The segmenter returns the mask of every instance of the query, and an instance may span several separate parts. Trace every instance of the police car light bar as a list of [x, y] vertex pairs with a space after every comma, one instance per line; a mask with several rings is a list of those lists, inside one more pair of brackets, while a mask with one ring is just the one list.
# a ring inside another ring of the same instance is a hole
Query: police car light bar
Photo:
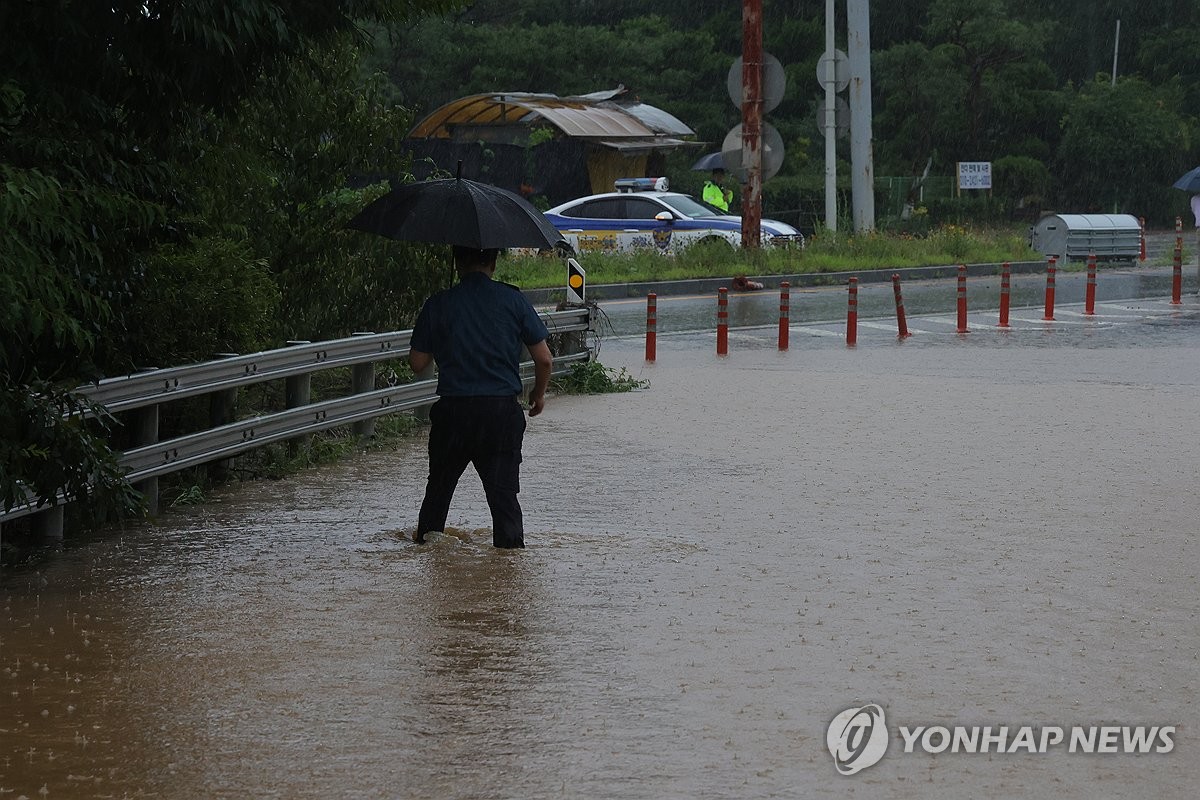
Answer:
[[625, 178], [617, 179], [614, 184], [616, 191], [626, 193], [641, 191], [659, 191], [664, 192], [669, 190], [669, 183], [666, 177], [647, 177], [643, 178]]

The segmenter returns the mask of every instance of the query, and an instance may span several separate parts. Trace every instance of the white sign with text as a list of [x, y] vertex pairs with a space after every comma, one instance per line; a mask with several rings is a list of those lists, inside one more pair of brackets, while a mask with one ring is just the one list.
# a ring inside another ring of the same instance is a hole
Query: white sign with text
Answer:
[[991, 162], [957, 162], [958, 189], [992, 189], [992, 183]]

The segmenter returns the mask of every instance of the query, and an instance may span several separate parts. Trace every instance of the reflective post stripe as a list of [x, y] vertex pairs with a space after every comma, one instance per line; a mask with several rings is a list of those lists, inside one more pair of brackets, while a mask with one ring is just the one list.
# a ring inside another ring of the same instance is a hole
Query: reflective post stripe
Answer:
[[1182, 281], [1182, 239], [1178, 238], [1174, 252], [1173, 261], [1172, 292], [1172, 298], [1169, 304], [1176, 305], [1181, 304]]
[[998, 326], [1002, 328], [1009, 328], [1010, 293], [1011, 291], [1011, 270], [1009, 262], [1004, 262], [1002, 265], [1000, 295], [1000, 305]]
[[1142, 262], [1146, 260], [1146, 246], [1145, 223], [1145, 217], [1139, 217], [1140, 233], [1140, 253], [1139, 258]]
[[846, 342], [848, 346], [852, 346], [856, 345], [857, 332], [857, 303], [858, 281], [858, 277], [850, 277], [848, 285], [848, 309], [846, 335]]
[[967, 288], [966, 284], [967, 274], [967, 267], [959, 264], [958, 271], [957, 298], [957, 333], [968, 333], [967, 320]]
[[1085, 301], [1085, 315], [1094, 315], [1095, 311], [1096, 279], [1097, 261], [1095, 253], [1088, 255], [1087, 270], [1088, 268]]
[[897, 318], [898, 330], [898, 336], [901, 340], [911, 335], [907, 328], [906, 317], [903, 304], [901, 290], [900, 277], [898, 273], [893, 273], [892, 278]]
[[1047, 279], [1045, 293], [1045, 309], [1043, 319], [1047, 321], [1054, 321], [1055, 286], [1056, 258], [1052, 257], [1048, 259], [1047, 274]]
[[726, 356], [728, 352], [728, 288], [722, 287], [718, 289], [717, 336], [717, 356]]
[[782, 281], [780, 287], [780, 298], [778, 330], [778, 351], [787, 351], [789, 346], [790, 294], [790, 283], [787, 281]]
[[652, 363], [656, 361], [656, 330], [657, 326], [656, 311], [656, 293], [650, 292], [647, 296], [647, 312], [645, 352], [645, 361]]

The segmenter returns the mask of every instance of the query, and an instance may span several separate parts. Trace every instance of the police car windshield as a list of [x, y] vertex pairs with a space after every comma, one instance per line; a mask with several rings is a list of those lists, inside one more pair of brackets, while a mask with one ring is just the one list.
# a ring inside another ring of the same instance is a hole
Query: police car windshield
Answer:
[[671, 195], [659, 198], [665, 203], [682, 215], [691, 218], [702, 218], [722, 216], [728, 213], [708, 204], [686, 195]]

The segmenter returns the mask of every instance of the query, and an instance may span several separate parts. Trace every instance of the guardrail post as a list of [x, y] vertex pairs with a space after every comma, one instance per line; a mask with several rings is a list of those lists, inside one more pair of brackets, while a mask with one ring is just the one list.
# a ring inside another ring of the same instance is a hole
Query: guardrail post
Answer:
[[[238, 392], [237, 387], [210, 393], [209, 398], [209, 416], [210, 428], [217, 428], [233, 422], [235, 418]], [[222, 459], [205, 466], [208, 477], [213, 481], [219, 483], [226, 481], [232, 464], [232, 459]], [[214, 354], [214, 359], [222, 359], [234, 357], [240, 354], [231, 352], [222, 352]]]
[[[129, 426], [130, 444], [135, 448], [154, 444], [159, 441], [159, 431], [160, 413], [158, 404], [145, 406], [130, 412]], [[147, 512], [151, 516], [157, 515], [159, 510], [159, 477], [151, 477], [133, 484], [133, 488], [142, 494], [145, 499]], [[152, 373], [158, 371], [158, 367], [149, 367], [137, 370], [138, 373]]]
[[[285, 407], [289, 409], [301, 407], [311, 403], [311, 373], [299, 374], [285, 378]], [[289, 453], [293, 456], [306, 448], [310, 440], [310, 435], [305, 435], [289, 441]], [[291, 340], [286, 342], [287, 346], [293, 346], [311, 344], [310, 340]]]
[[[375, 387], [375, 362], [368, 362], [353, 365], [351, 377], [351, 392], [357, 394], [372, 391]], [[367, 438], [373, 437], [375, 433], [376, 418], [373, 417], [353, 423], [352, 428], [353, 433], [358, 437]], [[373, 332], [354, 332], [351, 336], [362, 336], [373, 335]]]
[[[159, 441], [159, 422], [160, 418], [159, 405], [155, 404], [138, 409], [132, 413], [132, 430], [133, 446], [138, 447], [154, 444]], [[147, 511], [150, 516], [156, 516], [159, 511], [159, 477], [151, 477], [134, 484], [134, 488], [140, 492], [145, 498]]]
[[64, 538], [64, 505], [60, 504], [47, 508], [36, 514], [31, 524], [31, 529], [37, 541], [43, 544], [60, 544]]

